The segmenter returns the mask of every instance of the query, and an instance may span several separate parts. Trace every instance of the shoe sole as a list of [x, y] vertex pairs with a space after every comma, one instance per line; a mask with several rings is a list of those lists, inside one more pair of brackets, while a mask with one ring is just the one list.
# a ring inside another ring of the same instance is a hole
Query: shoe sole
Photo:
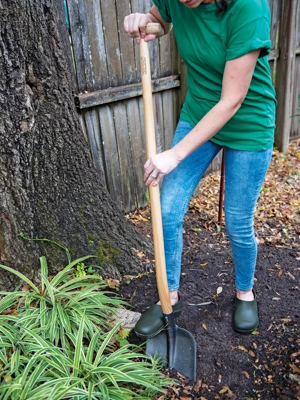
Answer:
[[260, 325], [257, 325], [254, 329], [250, 330], [239, 330], [237, 329], [233, 326], [234, 331], [241, 334], [250, 334], [255, 331], [258, 327]]

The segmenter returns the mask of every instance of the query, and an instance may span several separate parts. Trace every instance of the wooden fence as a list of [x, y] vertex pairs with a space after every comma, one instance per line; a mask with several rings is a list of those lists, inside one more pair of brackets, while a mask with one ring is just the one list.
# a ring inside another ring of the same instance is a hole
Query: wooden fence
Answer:
[[[133, 39], [128, 38], [123, 29], [123, 18], [131, 12], [147, 12], [153, 3], [149, 0], [67, 0], [73, 56], [75, 68], [76, 103], [80, 116], [84, 133], [90, 145], [92, 156], [100, 176], [119, 208], [126, 212], [143, 207], [147, 204], [146, 188], [143, 182], [143, 166], [145, 159], [145, 142], [143, 124], [143, 112], [141, 94], [141, 81], [139, 65], [139, 49]], [[299, 21], [299, 0], [269, 0], [272, 13], [272, 24], [271, 35], [274, 46], [269, 58], [276, 88], [279, 92], [279, 108], [282, 110], [276, 134], [276, 139], [280, 147], [282, 142], [286, 147], [286, 137], [297, 137], [300, 133], [299, 128], [290, 117], [296, 109], [296, 93], [300, 93], [300, 62], [295, 53], [299, 54], [300, 36], [296, 26]], [[186, 91], [186, 71], [177, 51], [173, 32], [150, 44], [151, 66], [153, 81], [153, 96], [158, 152], [169, 147]], [[210, 168], [214, 168], [219, 162], [218, 158]], [[293, 37], [293, 41], [289, 43], [288, 38]], [[286, 67], [288, 74], [283, 72]]]

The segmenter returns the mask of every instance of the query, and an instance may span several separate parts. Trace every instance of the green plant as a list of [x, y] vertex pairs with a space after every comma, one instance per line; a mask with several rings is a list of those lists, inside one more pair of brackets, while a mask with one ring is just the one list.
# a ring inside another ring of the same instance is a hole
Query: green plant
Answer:
[[163, 391], [163, 387], [172, 383], [161, 373], [159, 361], [145, 356], [139, 347], [129, 344], [119, 325], [112, 328], [109, 323], [116, 307], [121, 307], [126, 303], [109, 292], [102, 291], [108, 284], [98, 275], [84, 275], [76, 276], [77, 268], [81, 269], [90, 257], [86, 256], [71, 262], [52, 279], [48, 274], [48, 269], [45, 257], [41, 257], [41, 288], [19, 272], [2, 264], [0, 267], [18, 276], [25, 284], [20, 290], [13, 292], [0, 292], [0, 367], [0, 400], [83, 400], [102, 399], [121, 400], [154, 398], [155, 394]]
[[[74, 334], [78, 329], [80, 321], [83, 315], [86, 321], [87, 333], [90, 337], [97, 330], [99, 325], [108, 328], [108, 315], [114, 312], [114, 308], [127, 304], [120, 299], [116, 299], [110, 292], [100, 291], [100, 289], [107, 288], [107, 284], [100, 276], [94, 275], [83, 275], [77, 276], [73, 268], [78, 266], [91, 257], [87, 256], [76, 260], [67, 265], [64, 269], [51, 279], [49, 279], [47, 263], [45, 257], [41, 257], [40, 261], [41, 265], [41, 289], [37, 288], [34, 283], [19, 272], [5, 266], [0, 265], [4, 269], [8, 270], [16, 275], [26, 283], [30, 289], [8, 294], [8, 299], [4, 298], [2, 304], [10, 304], [10, 301], [14, 296], [18, 303], [15, 309], [17, 313], [28, 313], [28, 318], [27, 322], [32, 329], [32, 317], [41, 329], [43, 338], [69, 349], [70, 345], [68, 338], [70, 333]], [[0, 306], [0, 313], [3, 307]]]
[[113, 335], [114, 339], [116, 340], [120, 347], [125, 346], [123, 345], [129, 344], [128, 339], [127, 341], [130, 332], [129, 330], [120, 328], [118, 332]]
[[[47, 399], [51, 400], [68, 399], [109, 399], [113, 400], [150, 399], [157, 393], [162, 391], [162, 387], [170, 382], [161, 373], [157, 360], [146, 359], [140, 352], [134, 351], [129, 344], [122, 347], [113, 352], [107, 350], [111, 339], [119, 328], [118, 324], [100, 340], [100, 333], [96, 332], [90, 342], [86, 343], [84, 332], [85, 320], [83, 316], [76, 336], [72, 336], [74, 347], [73, 352], [66, 354], [63, 349], [55, 347], [52, 343], [41, 338], [36, 332], [27, 331], [27, 351], [22, 357], [24, 365], [16, 371], [12, 368], [6, 370], [5, 377], [1, 383], [0, 390], [0, 399], [19, 400], [42, 400]], [[8, 364], [12, 367], [11, 358]]]

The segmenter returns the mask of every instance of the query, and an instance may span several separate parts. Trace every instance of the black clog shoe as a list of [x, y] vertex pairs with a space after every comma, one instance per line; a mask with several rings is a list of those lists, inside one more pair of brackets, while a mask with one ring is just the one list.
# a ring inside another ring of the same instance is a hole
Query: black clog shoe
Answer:
[[250, 301], [245, 301], [235, 298], [235, 308], [233, 316], [233, 327], [235, 331], [246, 334], [251, 333], [259, 326], [258, 310], [256, 298], [254, 293], [254, 300]]
[[[165, 326], [165, 322], [163, 316], [161, 305], [156, 304], [152, 304], [150, 308], [142, 315], [136, 324], [134, 330], [137, 336], [148, 339], [155, 337], [159, 332], [163, 330]], [[181, 298], [176, 304], [172, 306], [173, 312], [175, 318], [181, 314], [183, 304]]]

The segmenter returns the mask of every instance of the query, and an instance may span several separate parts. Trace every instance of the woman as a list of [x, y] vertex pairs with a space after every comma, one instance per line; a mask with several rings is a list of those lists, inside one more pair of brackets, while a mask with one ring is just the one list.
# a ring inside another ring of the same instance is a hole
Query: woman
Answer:
[[[196, 187], [212, 160], [223, 147], [225, 151], [225, 180], [226, 184], [224, 205], [226, 230], [230, 240], [234, 262], [236, 293], [233, 327], [238, 332], [249, 333], [256, 329], [259, 323], [256, 299], [253, 288], [257, 249], [253, 225], [254, 212], [258, 196], [271, 159], [275, 124], [275, 113], [276, 101], [267, 56], [271, 48], [270, 32], [270, 12], [267, 0], [153, 0], [154, 5], [147, 14], [131, 14], [124, 19], [124, 30], [139, 43], [141, 37], [147, 41], [154, 40], [157, 36], [144, 33], [148, 22], [159, 22], [162, 27], [157, 37], [167, 33], [173, 28], [179, 52], [186, 65], [188, 73], [188, 90], [173, 141], [171, 149], [156, 155], [145, 162], [145, 184], [156, 186], [163, 179], [161, 201], [167, 274], [171, 301], [175, 317], [181, 313], [182, 303], [178, 296], [182, 247], [182, 226], [189, 201]], [[160, 304], [151, 306], [142, 316], [135, 327], [136, 335], [147, 338], [155, 336], [164, 326]]]

